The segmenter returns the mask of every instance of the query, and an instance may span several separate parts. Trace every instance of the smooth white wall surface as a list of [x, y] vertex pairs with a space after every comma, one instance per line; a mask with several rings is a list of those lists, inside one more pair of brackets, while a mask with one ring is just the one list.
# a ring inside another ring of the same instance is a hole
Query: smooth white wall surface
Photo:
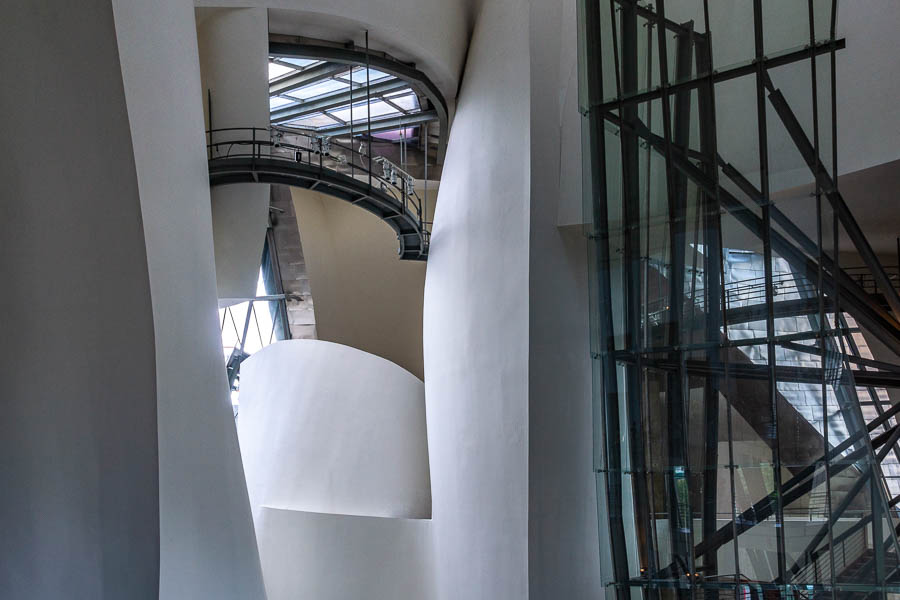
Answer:
[[260, 537], [260, 548], [269, 600], [427, 600], [434, 597], [433, 584], [434, 567], [431, 546], [431, 521], [327, 514], [263, 508], [260, 515], [263, 533]]
[[528, 3], [522, 0], [486, 0], [475, 27], [441, 181], [425, 287], [424, 324], [425, 376], [429, 448], [431, 459], [437, 598], [495, 599], [528, 597], [528, 376], [529, 296], [528, 292], [530, 143]]
[[0, 595], [5, 600], [79, 598], [154, 599], [158, 598], [159, 552], [155, 346], [141, 210], [111, 4], [108, 0], [76, 2], [35, 1], [4, 3], [0, 29], [0, 133], [6, 144], [0, 167], [0, 282], [0, 327], [4, 337], [0, 353]]
[[[197, 9], [197, 17], [202, 85], [201, 96], [209, 129], [269, 127], [268, 74], [268, 26], [266, 9], [261, 8]], [[214, 187], [211, 192], [216, 275], [220, 302], [224, 307], [256, 294], [260, 265], [268, 220], [269, 184], [250, 183]], [[212, 142], [247, 138], [251, 132], [223, 132], [212, 136]], [[233, 148], [233, 152], [249, 153], [249, 146]]]
[[221, 341], [216, 315], [216, 286], [196, 34], [192, 4], [183, 0], [165, 0], [149, 3], [138, 0], [113, 0], [116, 27], [140, 196], [150, 281], [156, 348], [159, 435], [160, 557], [160, 598], [256, 599], [264, 597], [264, 589], [221, 350]]
[[291, 340], [271, 344], [242, 363], [240, 405], [238, 428], [250, 499], [260, 540], [266, 533], [259, 519], [262, 507], [316, 512], [385, 517], [426, 518], [432, 516], [423, 383], [410, 373], [387, 360], [347, 346], [316, 340]]
[[559, 207], [569, 201], [580, 207], [580, 180], [571, 174], [580, 172], [580, 152], [572, 156], [571, 143], [577, 150], [580, 117], [573, 97], [577, 94], [576, 65], [576, 15], [574, 0], [559, 3], [532, 0], [530, 13], [531, 99], [531, 177], [529, 296], [529, 532], [529, 599], [589, 600], [602, 596], [595, 479], [593, 469], [592, 407], [586, 242], [580, 227], [557, 228]]
[[315, 306], [317, 338], [354, 347], [387, 359], [408, 370], [419, 378], [423, 377], [422, 324], [423, 296], [426, 267], [424, 262], [399, 260], [397, 234], [378, 217], [344, 200], [301, 188], [291, 190], [304, 250], [304, 256]]

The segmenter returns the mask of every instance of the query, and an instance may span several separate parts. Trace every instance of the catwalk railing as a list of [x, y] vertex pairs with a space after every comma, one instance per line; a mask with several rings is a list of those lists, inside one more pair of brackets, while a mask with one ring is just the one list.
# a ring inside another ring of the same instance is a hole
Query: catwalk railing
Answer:
[[369, 156], [364, 143], [358, 149], [344, 144], [333, 138], [299, 130], [272, 126], [268, 128], [227, 128], [208, 131], [208, 155], [211, 186], [238, 183], [281, 183], [314, 190], [337, 197], [365, 209], [379, 217], [397, 233], [400, 258], [410, 260], [427, 260], [431, 223], [428, 219], [428, 198], [420, 195], [412, 176], [386, 158]]

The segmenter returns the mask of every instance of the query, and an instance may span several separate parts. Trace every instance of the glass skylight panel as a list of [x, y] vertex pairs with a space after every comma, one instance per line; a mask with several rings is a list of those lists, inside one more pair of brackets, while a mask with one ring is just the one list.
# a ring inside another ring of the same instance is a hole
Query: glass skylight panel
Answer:
[[[388, 78], [392, 78], [392, 76], [386, 73], [372, 69], [368, 69], [369, 77], [369, 82], [371, 83]], [[365, 84], [367, 79], [366, 76], [366, 68], [355, 69], [352, 78], [354, 82]]]
[[271, 82], [276, 79], [280, 78], [287, 74], [295, 72], [296, 70], [280, 64], [269, 62], [268, 65], [269, 81]]
[[314, 59], [294, 58], [283, 57], [278, 60], [283, 63], [289, 63], [298, 67], [302, 69], [313, 65], [322, 62], [322, 61]]
[[338, 122], [323, 113], [317, 113], [312, 115], [308, 115], [301, 118], [282, 124], [288, 126], [309, 129], [314, 129], [320, 127], [328, 126], [337, 124]]
[[417, 127], [408, 127], [399, 129], [387, 131], [373, 133], [373, 137], [380, 139], [394, 141], [398, 141], [404, 138], [409, 139], [414, 138], [416, 133]]
[[[371, 118], [375, 118], [393, 114], [397, 115], [401, 113], [391, 106], [380, 100], [373, 100], [371, 103]], [[361, 121], [365, 122], [369, 115], [366, 109], [366, 102], [353, 105], [353, 118], [354, 124]], [[330, 111], [335, 117], [344, 121], [348, 121], [350, 117], [350, 110], [348, 106], [343, 108]]]
[[287, 95], [303, 100], [307, 100], [319, 96], [340, 90], [349, 88], [348, 84], [330, 79], [328, 79], [288, 92]]
[[294, 103], [294, 100], [289, 99], [282, 97], [277, 96], [273, 97], [270, 97], [270, 111]]
[[389, 98], [390, 101], [405, 110], [411, 112], [418, 112], [420, 108], [417, 96], [412, 92], [409, 89], [407, 95], [397, 96], [393, 96]]

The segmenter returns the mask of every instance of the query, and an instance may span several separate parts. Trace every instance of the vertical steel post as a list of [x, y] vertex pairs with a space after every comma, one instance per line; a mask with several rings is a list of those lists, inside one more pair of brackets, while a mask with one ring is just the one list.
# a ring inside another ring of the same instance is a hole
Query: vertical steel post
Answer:
[[[651, 511], [647, 480], [648, 476], [644, 444], [644, 422], [642, 400], [642, 376], [643, 368], [641, 338], [641, 292], [639, 147], [638, 140], [633, 128], [622, 128], [619, 133], [622, 156], [622, 204], [623, 266], [625, 277], [625, 347], [631, 359], [625, 366], [626, 401], [629, 445], [631, 452], [631, 477], [633, 489], [637, 547], [640, 563], [647, 573], [655, 573], [657, 568], [653, 546]], [[617, 62], [618, 96], [634, 94], [638, 88], [638, 17], [634, 5], [625, 2], [620, 10], [621, 44], [621, 60]], [[624, 122], [635, 125], [639, 120], [637, 104], [630, 104], [621, 108]], [[610, 1], [611, 14], [614, 18], [614, 2]]]
[[[698, 74], [706, 74], [708, 82], [698, 88], [698, 106], [701, 154], [707, 158], [707, 164], [703, 167], [716, 184], [717, 191], [713, 194], [703, 192], [704, 254], [704, 304], [706, 311], [705, 343], [717, 345], [706, 352], [707, 360], [713, 368], [721, 365], [721, 329], [724, 313], [722, 302], [723, 285], [720, 278], [723, 253], [720, 241], [721, 230], [720, 205], [718, 194], [718, 170], [716, 161], [717, 149], [715, 111], [715, 90], [712, 78], [713, 68], [711, 33], [709, 29], [708, 2], [704, 1], [705, 35], [696, 37], [696, 54]], [[705, 541], [717, 531], [718, 444], [719, 440], [719, 397], [721, 385], [720, 375], [711, 373], [706, 379], [704, 389], [705, 443], [704, 461], [702, 535]], [[717, 552], [712, 551], [704, 555], [704, 566], [709, 576], [718, 576]], [[718, 590], [709, 590], [708, 594], [713, 600], [718, 598]]]
[[[370, 71], [369, 40], [369, 33], [367, 29], [365, 33], [366, 55], [366, 97], [367, 119], [367, 137], [368, 173], [368, 185], [370, 189], [372, 185], [372, 143], [371, 120]], [[352, 119], [352, 108], [351, 110], [351, 121]]]
[[761, 191], [763, 202], [762, 211], [763, 229], [762, 234], [765, 276], [766, 333], [769, 397], [774, 439], [772, 471], [776, 493], [776, 537], [778, 581], [784, 584], [789, 583], [786, 578], [783, 501], [781, 495], [782, 488], [778, 406], [777, 399], [777, 383], [775, 375], [776, 356], [774, 338], [775, 333], [773, 276], [772, 267], [771, 221], [768, 164], [768, 142], [765, 103], [765, 54], [763, 28], [762, 0], [753, 0], [756, 73], [756, 95], [760, 177]]
[[[670, 254], [668, 326], [668, 346], [672, 348], [671, 358], [677, 365], [677, 371], [667, 373], [667, 397], [669, 453], [670, 464], [667, 475], [672, 553], [688, 572], [688, 578], [696, 572], [693, 548], [693, 514], [690, 495], [690, 467], [688, 463], [687, 441], [688, 417], [685, 400], [689, 397], [689, 379], [687, 371], [685, 351], [680, 348], [684, 293], [684, 246], [685, 242], [684, 219], [686, 196], [686, 182], [683, 175], [676, 171], [673, 159], [673, 141], [676, 137], [686, 146], [684, 134], [689, 129], [684, 120], [689, 117], [689, 92], [686, 102], [681, 94], [676, 94], [676, 115], [673, 120], [669, 99], [669, 82], [664, 0], [657, 0], [657, 26], [663, 130], [665, 144], [666, 176], [670, 230]], [[690, 68], [689, 59], [683, 58], [690, 53], [690, 39], [680, 35], [676, 43], [676, 68]], [[683, 478], [676, 475], [679, 468], [684, 474]]]
[[583, 16], [581, 34], [584, 51], [588, 108], [587, 113], [588, 158], [592, 167], [590, 175], [590, 200], [591, 226], [589, 247], [591, 251], [589, 260], [594, 262], [597, 276], [595, 295], [599, 307], [598, 316], [599, 345], [596, 360], [600, 361], [601, 379], [600, 402], [595, 404], [595, 418], [602, 422], [602, 440], [595, 440], [604, 449], [598, 471], [604, 477], [606, 497], [606, 514], [597, 517], [605, 517], [609, 528], [612, 567], [616, 599], [627, 600], [631, 597], [628, 588], [629, 570], [622, 509], [623, 502], [618, 389], [615, 354], [615, 334], [613, 328], [612, 314], [606, 168], [604, 119], [597, 107], [603, 100], [601, 34], [601, 21], [599, 3], [595, 0], [579, 0], [579, 6]]

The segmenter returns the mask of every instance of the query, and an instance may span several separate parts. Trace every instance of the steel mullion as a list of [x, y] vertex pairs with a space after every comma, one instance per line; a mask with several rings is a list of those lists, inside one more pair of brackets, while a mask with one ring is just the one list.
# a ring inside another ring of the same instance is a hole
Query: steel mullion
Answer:
[[[763, 200], [762, 213], [763, 226], [762, 231], [767, 307], [766, 323], [767, 337], [775, 336], [774, 307], [774, 294], [772, 274], [771, 214], [769, 209], [770, 197], [768, 170], [768, 144], [764, 89], [764, 62], [765, 58], [763, 26], [762, 0], [753, 0], [756, 79], [757, 120], [759, 155], [760, 183]], [[777, 581], [786, 584], [783, 500], [781, 496], [782, 486], [779, 429], [777, 398], [777, 383], [775, 374], [776, 356], [774, 343], [770, 340], [767, 344], [767, 354], [769, 397], [772, 414], [775, 442], [773, 450], [773, 476], [776, 492], [776, 533], [778, 576]]]
[[[900, 355], [900, 327], [894, 319], [875, 304], [869, 295], [859, 289], [858, 284], [848, 275], [834, 265], [833, 261], [825, 262], [833, 266], [830, 277], [838, 276], [842, 288], [846, 288], [851, 294], [853, 307], [858, 311], [857, 316], [878, 338], [896, 353]], [[724, 189], [720, 189], [722, 206], [758, 237], [762, 238], [762, 219], [746, 207], [736, 198]], [[776, 231], [770, 231], [774, 246], [778, 247], [778, 252], [795, 268], [809, 274], [808, 279], [815, 273], [816, 263], [797, 249]], [[675, 165], [700, 186], [712, 193], [716, 186], [708, 180], [705, 174], [687, 160], [675, 153]], [[653, 146], [666, 144], [656, 140], [645, 132], [637, 131], [639, 135], [650, 142]], [[615, 114], [603, 113], [606, 119], [617, 125], [623, 124]]]
[[[637, 357], [636, 364], [625, 367], [627, 417], [631, 455], [632, 487], [634, 492], [639, 562], [652, 573], [656, 571], [655, 551], [651, 534], [653, 527], [651, 520], [648, 488], [641, 398], [643, 393], [641, 374], [643, 370], [640, 349], [640, 231], [639, 148], [636, 135], [620, 129], [620, 141], [622, 156], [623, 267], [625, 278], [625, 346]], [[637, 14], [631, 4], [622, 6], [620, 13], [621, 35], [621, 62], [617, 60], [617, 80], [621, 94], [637, 89]], [[637, 120], [637, 105], [621, 109], [624, 121]], [[614, 6], [611, 0], [610, 6], [614, 32], [614, 48], [618, 47], [615, 32]]]
[[[720, 323], [724, 324], [724, 299], [720, 276], [722, 272], [722, 259], [720, 209], [718, 189], [718, 170], [713, 161], [710, 174], [716, 184], [716, 194], [704, 193], [704, 299], [706, 314], [706, 341], [720, 340]], [[717, 508], [719, 404], [720, 384], [719, 377], [715, 375], [707, 377], [704, 388], [704, 411], [706, 422], [706, 436], [702, 538], [706, 538], [715, 533], [717, 526]], [[715, 85], [710, 77], [708, 85], [698, 88], [698, 113], [700, 117], [700, 135], [701, 153], [707, 153], [714, 159], [717, 153], [717, 136], [715, 116]], [[697, 72], [711, 74], [713, 65], [711, 35], [709, 28], [708, 0], [704, 0], [704, 22], [707, 36], [698, 39]], [[717, 552], [711, 552], [704, 555], [704, 566], [710, 576], [718, 576]], [[716, 366], [721, 360], [722, 352], [718, 347], [707, 350], [707, 360]], [[718, 590], [711, 590], [712, 599], [718, 598]], [[735, 571], [739, 573], [739, 561], [735, 560]], [[733, 485], [733, 469], [729, 468], [730, 478]]]
[[[683, 216], [677, 212], [679, 204], [677, 183], [672, 158], [673, 123], [669, 105], [667, 43], [665, 27], [657, 27], [657, 34], [664, 137], [665, 141], [667, 194], [669, 200], [671, 229], [673, 230], [670, 236], [672, 266], [669, 275], [669, 311], [672, 317], [669, 322], [669, 343], [677, 348], [680, 342], [680, 324], [682, 312], [683, 264], [678, 265], [679, 244], [683, 245], [683, 234], [678, 233], [683, 226]], [[672, 358], [678, 361], [678, 371], [676, 377], [668, 376], [669, 452], [670, 460], [685, 471], [689, 490], [690, 470], [687, 459], [686, 441], [687, 425], [684, 404], [689, 383], [684, 352], [676, 349]], [[674, 471], [667, 474], [670, 492], [674, 500], [670, 505], [670, 517], [671, 541], [674, 555], [685, 557], [690, 575], [696, 573], [693, 552], [685, 545], [684, 533], [678, 530], [681, 518]], [[692, 533], [692, 514], [689, 491], [686, 500], [687, 531]], [[665, 0], [657, 0], [657, 12], [660, 19], [665, 19]]]
[[[620, 101], [626, 104], [635, 103], [640, 103], [660, 98], [662, 93], [662, 89], [655, 89], [627, 98], [619, 98], [592, 104], [591, 108], [598, 108], [603, 111], [607, 111], [617, 108]], [[808, 57], [809, 50], [803, 49], [776, 57], [765, 58], [762, 63], [766, 69], [775, 68], [803, 60]], [[719, 83], [752, 74], [756, 71], [756, 63], [713, 72], [714, 83]], [[845, 48], [847, 42], [843, 39], [817, 44], [814, 50], [816, 55], [827, 53]], [[703, 84], [704, 78], [689, 81], [676, 83], [669, 86], [669, 93], [683, 89], [693, 89]]]
[[[704, 540], [693, 549], [697, 557], [720, 547], [769, 517], [774, 510], [771, 496], [767, 496], [742, 512], [739, 520], [736, 515], [730, 524], [719, 529], [713, 537]], [[809, 492], [814, 482], [815, 465], [810, 465], [792, 477], [784, 486], [783, 493], [793, 501]], [[864, 433], [858, 432], [825, 454], [826, 461], [838, 456], [843, 452], [851, 448], [852, 444]], [[835, 475], [852, 466], [853, 463], [865, 454], [865, 449], [858, 449], [845, 456], [836, 468]], [[892, 416], [900, 412], [900, 402], [889, 410], [884, 419], [876, 419], [867, 428], [867, 432], [871, 432]], [[880, 435], [873, 441], [873, 446], [880, 447], [889, 439], [890, 435], [899, 430], [900, 426], [895, 425], [890, 431]], [[661, 573], [668, 572], [674, 566], [669, 564]]]
[[[605, 133], [603, 116], [592, 110], [587, 113], [588, 122], [589, 160], [593, 166], [591, 178], [591, 205], [593, 249], [597, 276], [597, 301], [599, 305], [599, 333], [602, 387], [600, 404], [604, 447], [601, 466], [606, 484], [606, 517], [609, 530], [615, 592], [618, 600], [629, 600], [630, 594], [626, 587], [629, 575], [622, 512], [621, 456], [618, 442], [619, 437], [618, 390], [615, 355], [615, 337], [612, 318], [606, 170], [605, 157]], [[580, 0], [579, 5], [583, 16], [581, 34], [584, 46], [587, 80], [588, 103], [602, 96], [602, 53], [600, 45], [601, 22], [598, 0]], [[611, 465], [615, 466], [616, 472], [611, 474]]]
[[796, 117], [779, 90], [773, 90], [769, 95], [769, 99], [801, 154], [825, 191], [826, 196], [848, 235], [878, 284], [884, 288], [884, 295], [896, 318], [900, 318], [900, 298], [878, 258], [836, 187], [837, 178], [832, 178], [823, 170], [819, 159]]

